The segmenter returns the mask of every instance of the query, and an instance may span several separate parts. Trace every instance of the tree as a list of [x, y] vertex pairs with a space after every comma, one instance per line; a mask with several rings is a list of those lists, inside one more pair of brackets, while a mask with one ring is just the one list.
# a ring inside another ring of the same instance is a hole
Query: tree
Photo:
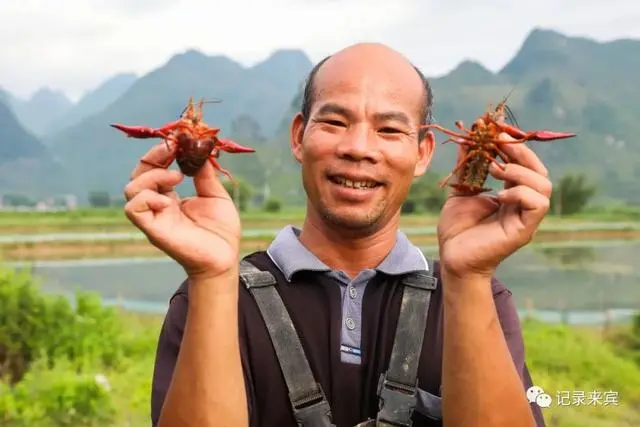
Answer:
[[551, 199], [551, 212], [560, 216], [576, 214], [583, 210], [589, 201], [596, 193], [596, 186], [588, 183], [586, 175], [582, 173], [577, 174], [566, 174], [562, 176], [558, 183], [554, 186], [554, 190]]
[[439, 176], [432, 172], [428, 172], [420, 178], [414, 182], [409, 192], [407, 199], [402, 208], [402, 213], [411, 213], [424, 211], [434, 213], [439, 212], [444, 204], [446, 197], [446, 191], [440, 188], [438, 184], [439, 180]]
[[111, 205], [111, 201], [109, 193], [105, 191], [91, 191], [88, 198], [89, 204], [93, 207], [108, 207]]
[[245, 180], [236, 176], [237, 186], [238, 187], [234, 187], [233, 183], [228, 180], [223, 182], [224, 187], [229, 194], [240, 211], [242, 212], [246, 211], [247, 206], [254, 192], [253, 187]]

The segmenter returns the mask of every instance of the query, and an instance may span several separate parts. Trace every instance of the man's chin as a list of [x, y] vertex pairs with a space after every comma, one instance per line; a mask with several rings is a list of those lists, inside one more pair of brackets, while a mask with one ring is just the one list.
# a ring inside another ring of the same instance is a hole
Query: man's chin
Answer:
[[371, 232], [377, 230], [381, 218], [379, 214], [371, 209], [352, 209], [330, 210], [325, 211], [322, 216], [326, 222], [334, 227], [342, 229], [346, 231], [361, 232]]

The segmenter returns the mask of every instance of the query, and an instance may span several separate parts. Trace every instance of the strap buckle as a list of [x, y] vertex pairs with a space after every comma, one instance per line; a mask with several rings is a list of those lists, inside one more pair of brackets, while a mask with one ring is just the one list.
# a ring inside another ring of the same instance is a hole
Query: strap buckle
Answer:
[[417, 403], [417, 380], [415, 386], [410, 386], [388, 379], [387, 373], [381, 374], [378, 390], [379, 402], [380, 409], [377, 416], [377, 423], [381, 423], [385, 425], [401, 427], [411, 427], [413, 423], [411, 419]]
[[336, 427], [331, 421], [331, 409], [323, 390], [320, 384], [316, 384], [317, 391], [309, 396], [296, 400], [290, 395], [295, 419], [299, 427]]

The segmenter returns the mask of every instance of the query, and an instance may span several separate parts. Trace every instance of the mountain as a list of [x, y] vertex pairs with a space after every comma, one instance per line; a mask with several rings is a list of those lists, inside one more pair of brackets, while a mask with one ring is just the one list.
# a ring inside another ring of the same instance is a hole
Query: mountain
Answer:
[[15, 114], [6, 102], [8, 98], [4, 102], [0, 99], [0, 193], [21, 193], [40, 196], [58, 192], [62, 189], [51, 182], [50, 177], [56, 177], [58, 182], [63, 182], [64, 171], [52, 161], [51, 154], [39, 139], [27, 131], [19, 122]]
[[45, 129], [48, 136], [64, 129], [78, 124], [87, 117], [99, 113], [113, 103], [129, 89], [137, 79], [136, 75], [132, 73], [120, 73], [108, 79], [96, 88], [85, 93], [77, 103], [67, 110], [65, 114], [52, 123]]
[[[530, 33], [517, 53], [499, 72], [494, 73], [474, 61], [464, 61], [448, 74], [439, 78], [430, 79], [434, 95], [433, 117], [436, 122], [451, 130], [457, 130], [453, 124], [457, 119], [469, 124], [491, 105], [495, 105], [511, 92], [508, 102], [519, 126], [526, 130], [544, 129], [575, 132], [579, 135], [575, 138], [544, 143], [534, 142], [529, 145], [547, 166], [554, 181], [566, 172], [585, 172], [591, 181], [598, 185], [598, 200], [640, 203], [640, 194], [637, 190], [637, 183], [640, 179], [640, 144], [634, 139], [640, 130], [640, 60], [640, 41], [624, 40], [602, 43], [579, 37], [568, 37], [557, 32], [543, 29], [535, 29]], [[288, 195], [288, 201], [301, 201], [304, 195], [298, 178], [299, 168], [292, 158], [287, 145], [290, 118], [299, 110], [302, 96], [301, 90], [293, 99], [289, 110], [280, 124], [277, 148], [281, 151], [268, 153], [273, 158], [277, 158], [282, 163], [274, 181], [281, 174], [284, 184], [274, 192]], [[449, 173], [455, 163], [456, 144], [438, 145], [430, 169], [441, 174]], [[439, 132], [435, 132], [438, 142], [448, 138]]]
[[[302, 51], [280, 50], [252, 67], [244, 67], [226, 56], [207, 56], [193, 49], [174, 56], [155, 70], [138, 78], [116, 99], [100, 112], [87, 116], [75, 125], [44, 138], [53, 156], [68, 172], [49, 179], [82, 198], [93, 190], [106, 190], [115, 196], [120, 195], [137, 160], [155, 142], [128, 138], [107, 125], [116, 122], [133, 125], [159, 126], [176, 118], [190, 97], [221, 100], [216, 104], [205, 104], [204, 121], [222, 129], [221, 135], [237, 138], [237, 142], [257, 148], [256, 154], [222, 155], [219, 162], [237, 177], [242, 177], [259, 190], [264, 190], [288, 203], [304, 201], [304, 195], [299, 176], [299, 165], [293, 160], [289, 146], [289, 126], [292, 115], [300, 109], [302, 82], [313, 65]], [[640, 41], [624, 40], [602, 43], [579, 37], [569, 37], [554, 31], [536, 28], [528, 36], [515, 56], [499, 72], [492, 72], [476, 61], [463, 61], [446, 76], [430, 79], [434, 94], [433, 117], [440, 124], [452, 130], [457, 119], [469, 124], [491, 105], [495, 105], [511, 92], [508, 103], [522, 129], [529, 130], [542, 129], [577, 132], [577, 138], [530, 145], [546, 164], [553, 180], [570, 171], [584, 172], [599, 186], [598, 199], [640, 203], [640, 194], [636, 189], [640, 176], [640, 145], [634, 140], [640, 129], [637, 118], [640, 114]], [[431, 169], [443, 175], [453, 168], [456, 150], [455, 144], [438, 145]], [[192, 185], [188, 179], [183, 191], [191, 191]], [[436, 132], [438, 142], [447, 138]]]
[[11, 97], [12, 104], [11, 106], [21, 124], [32, 133], [38, 136], [42, 136], [59, 120], [72, 108], [73, 104], [63, 92], [44, 87], [34, 93], [26, 102], [15, 97]]
[[[269, 136], [273, 133], [312, 64], [303, 52], [295, 51], [277, 51], [260, 63], [248, 68], [225, 56], [208, 56], [196, 50], [189, 50], [171, 57], [165, 64], [136, 80], [125, 93], [98, 114], [87, 117], [76, 125], [45, 138], [45, 143], [70, 172], [72, 178], [68, 184], [68, 189], [83, 197], [90, 191], [103, 190], [119, 195], [140, 156], [149, 149], [153, 142], [126, 138], [124, 134], [110, 127], [110, 122], [157, 127], [176, 119], [185, 106], [189, 98], [222, 101], [204, 106], [204, 121], [222, 129], [221, 135], [229, 138], [231, 130], [244, 135], [257, 133]], [[246, 175], [254, 185], [263, 181], [262, 168], [256, 155], [223, 155], [220, 162], [235, 174]], [[254, 146], [261, 143], [251, 141]], [[247, 142], [240, 138], [238, 142]]]

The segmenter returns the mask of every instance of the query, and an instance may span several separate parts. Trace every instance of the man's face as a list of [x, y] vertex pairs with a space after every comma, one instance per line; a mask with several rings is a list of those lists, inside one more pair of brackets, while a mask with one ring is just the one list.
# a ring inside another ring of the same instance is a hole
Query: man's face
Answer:
[[303, 182], [309, 201], [309, 208], [315, 210], [325, 221], [347, 230], [371, 232], [382, 227], [398, 214], [414, 178], [424, 173], [431, 158], [434, 144], [433, 135], [429, 133], [423, 141], [419, 141], [420, 111], [425, 96], [421, 80], [410, 64], [386, 52], [375, 54], [365, 52], [364, 56], [350, 55], [334, 56], [325, 63], [316, 76], [314, 101], [306, 129], [300, 116], [295, 117], [292, 129], [292, 146], [294, 155], [301, 165]]

